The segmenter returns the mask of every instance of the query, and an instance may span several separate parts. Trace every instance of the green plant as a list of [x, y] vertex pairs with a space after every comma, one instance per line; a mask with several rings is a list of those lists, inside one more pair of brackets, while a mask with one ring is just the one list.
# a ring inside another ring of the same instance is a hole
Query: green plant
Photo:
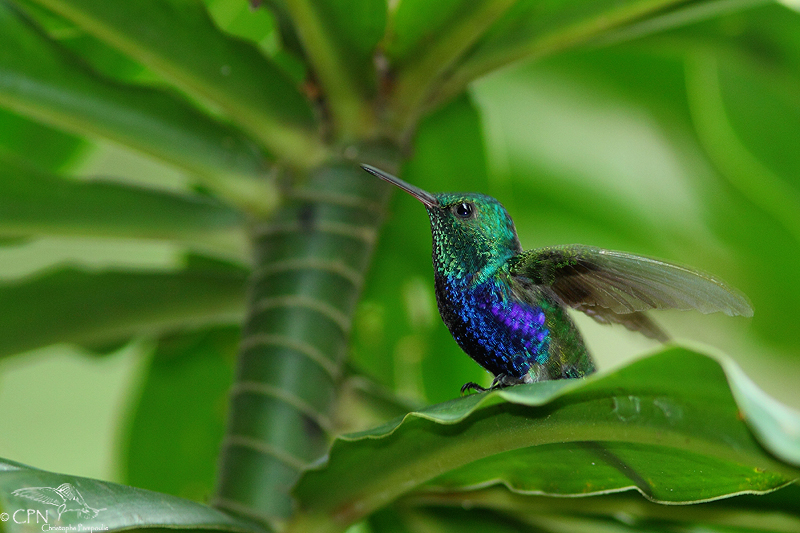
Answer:
[[[56, 343], [71, 343], [103, 355], [142, 337], [156, 343], [124, 451], [128, 484], [163, 493], [37, 470], [11, 461], [0, 462], [0, 509], [10, 514], [30, 503], [35, 493], [14, 490], [71, 485], [86, 500], [84, 509], [67, 486], [49, 504], [63, 502], [62, 523], [117, 529], [156, 527], [234, 531], [467, 530], [523, 531], [730, 529], [789, 531], [799, 528], [800, 415], [764, 395], [728, 358], [703, 355], [709, 349], [669, 346], [640, 361], [577, 382], [550, 382], [452, 400], [461, 384], [480, 375], [438, 322], [432, 300], [426, 220], [418, 204], [398, 201], [383, 231], [391, 189], [357, 167], [370, 163], [432, 190], [458, 189], [487, 191], [507, 203], [527, 247], [575, 241], [673, 258], [718, 273], [752, 296], [757, 313], [747, 333], [742, 319], [666, 316], [674, 330], [717, 344], [764, 380], [785, 381], [786, 398], [799, 372], [795, 334], [796, 256], [800, 254], [800, 201], [796, 188], [800, 61], [800, 18], [786, 7], [729, 2], [590, 2], [362, 0], [275, 0], [253, 8], [232, 1], [148, 0], [2, 0], [0, 4], [0, 229], [6, 249], [46, 236], [149, 240], [170, 243], [184, 254], [167, 268], [57, 266], [3, 282], [0, 288], [0, 353], [7, 356]], [[181, 172], [178, 186], [84, 177], [76, 160], [96, 145], [112, 142]], [[11, 518], [0, 526], [12, 532], [42, 525]], [[614, 337], [597, 355], [618, 351], [622, 337]], [[726, 499], [679, 509], [661, 505]]]

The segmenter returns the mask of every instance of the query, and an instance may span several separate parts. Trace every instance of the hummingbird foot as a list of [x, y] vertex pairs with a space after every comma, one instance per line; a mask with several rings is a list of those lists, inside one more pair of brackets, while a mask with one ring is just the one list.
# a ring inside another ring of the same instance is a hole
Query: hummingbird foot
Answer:
[[525, 382], [519, 379], [511, 377], [506, 374], [499, 374], [494, 378], [490, 387], [486, 388], [473, 382], [468, 382], [461, 387], [461, 394], [463, 395], [468, 391], [474, 391], [480, 393], [504, 388]]
[[464, 395], [465, 393], [473, 391], [481, 393], [482, 392], [486, 392], [492, 390], [493, 387], [487, 388], [481, 386], [476, 383], [472, 382], [467, 382], [460, 388], [461, 395]]

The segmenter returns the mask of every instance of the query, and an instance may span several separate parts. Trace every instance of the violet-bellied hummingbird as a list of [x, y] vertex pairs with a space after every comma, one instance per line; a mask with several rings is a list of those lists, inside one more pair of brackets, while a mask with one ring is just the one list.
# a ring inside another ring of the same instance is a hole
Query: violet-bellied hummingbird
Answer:
[[[648, 257], [582, 245], [563, 245], [523, 251], [510, 215], [497, 199], [478, 193], [429, 193], [371, 166], [361, 165], [364, 170], [406, 191], [424, 204], [429, 216], [432, 234], [435, 293], [441, 317], [458, 345], [481, 366], [494, 375], [491, 389], [546, 380], [583, 377], [595, 370], [595, 365], [578, 330], [567, 312], [567, 308], [578, 309], [602, 324], [616, 323], [663, 342], [668, 340], [668, 335], [643, 312], [652, 309], [694, 309], [704, 313], [722, 312], [728, 315], [753, 316], [752, 307], [744, 295], [715, 277], [691, 268]], [[470, 381], [460, 390], [488, 390]]]

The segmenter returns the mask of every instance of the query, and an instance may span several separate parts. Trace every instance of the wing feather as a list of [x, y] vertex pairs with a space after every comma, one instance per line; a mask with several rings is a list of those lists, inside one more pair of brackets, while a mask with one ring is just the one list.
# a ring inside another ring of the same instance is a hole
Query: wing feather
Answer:
[[643, 312], [637, 312], [625, 314], [617, 314], [605, 308], [599, 307], [582, 307], [578, 306], [577, 309], [583, 312], [601, 324], [619, 324], [624, 326], [628, 329], [642, 334], [649, 338], [662, 342], [668, 342], [670, 338], [668, 334]]
[[62, 505], [65, 501], [60, 496], [55, 489], [48, 487], [33, 487], [27, 488], [18, 489], [12, 492], [13, 495], [31, 499], [38, 502], [51, 505], [58, 506]]
[[[566, 245], [523, 252], [511, 259], [511, 275], [527, 278], [536, 284], [549, 287], [566, 305], [586, 312], [601, 321], [607, 313], [598, 309], [593, 313], [588, 311], [593, 308], [603, 308], [619, 315], [638, 313], [651, 309], [694, 309], [703, 313], [722, 312], [728, 315], [752, 316], [753, 310], [746, 296], [712, 275], [684, 266], [648, 257], [580, 245]], [[642, 322], [637, 318], [629, 322], [633, 325]], [[626, 322], [605, 317], [609, 320], [621, 323]]]

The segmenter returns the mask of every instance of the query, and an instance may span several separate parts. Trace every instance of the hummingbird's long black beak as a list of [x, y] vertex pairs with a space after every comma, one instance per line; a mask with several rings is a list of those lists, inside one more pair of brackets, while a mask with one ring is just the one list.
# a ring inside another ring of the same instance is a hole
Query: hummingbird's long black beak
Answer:
[[440, 207], [440, 203], [433, 195], [398, 178], [369, 165], [363, 164], [360, 166], [366, 171], [404, 190], [416, 198], [428, 207]]

